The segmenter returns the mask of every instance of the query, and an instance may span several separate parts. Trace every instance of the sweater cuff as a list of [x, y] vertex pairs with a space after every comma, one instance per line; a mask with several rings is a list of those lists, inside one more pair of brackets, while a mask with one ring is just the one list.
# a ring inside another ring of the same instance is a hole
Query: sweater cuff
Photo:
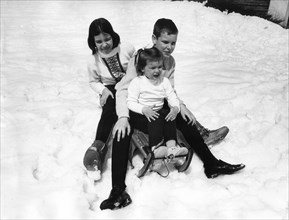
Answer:
[[103, 90], [106, 88], [102, 83], [96, 83], [92, 82], [91, 84], [90, 82], [90, 86], [97, 94], [102, 95]]

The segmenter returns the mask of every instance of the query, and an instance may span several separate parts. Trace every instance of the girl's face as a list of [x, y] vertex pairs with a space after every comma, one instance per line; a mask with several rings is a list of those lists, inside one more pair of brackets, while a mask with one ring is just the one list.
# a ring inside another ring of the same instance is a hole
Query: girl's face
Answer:
[[163, 63], [161, 59], [160, 61], [148, 61], [146, 62], [146, 66], [144, 67], [143, 72], [146, 77], [151, 80], [158, 80], [162, 72], [163, 67]]
[[98, 51], [99, 51], [105, 54], [109, 54], [112, 51], [113, 47], [113, 41], [111, 35], [106, 33], [101, 33], [101, 34], [94, 36], [95, 45], [96, 45]]

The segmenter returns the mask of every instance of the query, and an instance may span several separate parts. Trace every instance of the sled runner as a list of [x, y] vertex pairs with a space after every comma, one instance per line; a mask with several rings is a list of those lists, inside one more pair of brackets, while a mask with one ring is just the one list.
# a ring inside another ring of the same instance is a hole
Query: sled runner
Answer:
[[[160, 175], [164, 177], [168, 176], [169, 174], [169, 169], [168, 165], [170, 164], [174, 166], [179, 172], [183, 172], [187, 170], [191, 162], [193, 154], [193, 151], [189, 145], [184, 138], [181, 132], [177, 130], [177, 142], [179, 146], [185, 147], [188, 149], [188, 153], [185, 155], [173, 157], [166, 157], [166, 155], [159, 155], [156, 157], [149, 147], [148, 144], [148, 135], [147, 135], [140, 131], [136, 129], [135, 129], [133, 134], [132, 137], [130, 148], [129, 157], [130, 164], [134, 167], [132, 161], [133, 156], [136, 150], [139, 150], [143, 157], [144, 166], [139, 170], [137, 177], [143, 177], [149, 169], [156, 172]], [[160, 162], [164, 164], [167, 170], [167, 173], [168, 174], [164, 175], [157, 171], [159, 170], [151, 169], [155, 162], [161, 163]], [[181, 165], [177, 162], [182, 158], [183, 158]]]

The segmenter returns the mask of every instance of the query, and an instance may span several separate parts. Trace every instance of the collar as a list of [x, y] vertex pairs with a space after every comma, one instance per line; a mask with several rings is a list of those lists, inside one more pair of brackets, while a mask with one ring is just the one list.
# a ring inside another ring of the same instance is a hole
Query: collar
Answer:
[[117, 46], [117, 47], [112, 50], [109, 54], [105, 54], [99, 51], [98, 54], [101, 58], [107, 58], [111, 57], [120, 52], [120, 45]]

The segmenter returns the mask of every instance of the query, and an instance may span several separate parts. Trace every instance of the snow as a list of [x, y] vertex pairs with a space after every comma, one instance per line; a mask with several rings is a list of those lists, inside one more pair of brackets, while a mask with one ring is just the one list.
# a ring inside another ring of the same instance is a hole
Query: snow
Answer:
[[[1, 1], [1, 219], [288, 219], [288, 30], [261, 18], [224, 13], [195, 2], [145, 1]], [[94, 139], [96, 128], [101, 112], [98, 98], [89, 87], [86, 61], [91, 52], [86, 43], [89, 23], [100, 16], [109, 19], [123, 41], [128, 41], [138, 48], [150, 43], [153, 25], [157, 19], [162, 17], [171, 18], [180, 30], [174, 55], [176, 62], [176, 90], [201, 123], [211, 129], [226, 125], [231, 129], [224, 142], [211, 148], [216, 157], [230, 163], [245, 163], [247, 168], [235, 175], [220, 176], [215, 179], [207, 179], [203, 171], [203, 164], [195, 154], [190, 167], [184, 174], [173, 170], [167, 179], [150, 172], [141, 180], [135, 175], [143, 163], [137, 154], [133, 160], [135, 168], [129, 168], [126, 180], [127, 189], [134, 202], [126, 208], [114, 211], [99, 209], [100, 202], [107, 198], [111, 187], [110, 157], [101, 181], [94, 183], [87, 176], [82, 163], [83, 155]]]

